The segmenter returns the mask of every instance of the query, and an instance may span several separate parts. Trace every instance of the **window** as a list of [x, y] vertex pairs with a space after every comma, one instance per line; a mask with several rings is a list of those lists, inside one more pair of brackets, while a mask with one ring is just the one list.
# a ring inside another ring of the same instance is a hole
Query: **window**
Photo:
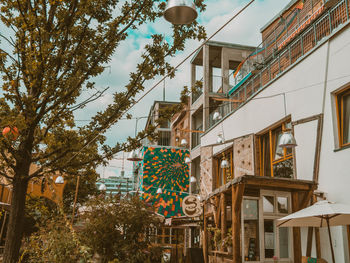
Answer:
[[350, 145], [350, 87], [349, 87], [337, 94], [336, 95], [337, 116], [338, 122], [338, 128], [339, 146], [341, 147]]
[[260, 233], [263, 240], [262, 245], [262, 249], [261, 254], [263, 254], [266, 259], [270, 259], [275, 256], [281, 259], [291, 259], [291, 238], [290, 229], [286, 227], [277, 227], [277, 219], [278, 219], [287, 215], [291, 212], [290, 201], [290, 194], [282, 192], [262, 191], [260, 201], [261, 199], [262, 211], [261, 222], [260, 229], [261, 227]]
[[260, 257], [259, 238], [259, 200], [250, 198], [244, 198], [243, 203], [243, 235], [244, 239], [243, 244], [244, 248], [243, 252], [245, 261], [259, 261]]
[[[218, 159], [217, 157], [217, 169], [216, 184], [216, 188], [218, 188], [223, 185], [224, 185], [230, 180], [234, 178], [233, 173], [233, 165], [232, 150], [224, 152]], [[223, 168], [222, 169], [221, 164], [224, 159], [228, 161], [229, 167], [225, 168]]]
[[283, 123], [261, 135], [258, 137], [259, 149], [259, 155], [260, 163], [259, 167], [261, 176], [274, 177], [289, 178], [293, 178], [293, 153], [291, 148], [283, 148], [278, 146], [278, 143], [282, 135], [283, 131], [287, 129], [291, 129], [291, 122], [289, 121]]

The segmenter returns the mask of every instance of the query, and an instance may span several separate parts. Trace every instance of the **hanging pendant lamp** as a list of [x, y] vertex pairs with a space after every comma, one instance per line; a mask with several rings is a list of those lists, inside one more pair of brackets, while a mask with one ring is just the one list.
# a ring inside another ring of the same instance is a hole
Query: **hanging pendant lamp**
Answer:
[[197, 181], [196, 177], [192, 176], [190, 178], [190, 183], [196, 183]]
[[130, 161], [142, 161], [143, 157], [142, 159], [140, 152], [137, 150], [132, 150], [129, 154], [127, 160]]
[[162, 194], [162, 189], [159, 187], [156, 192], [158, 194]]
[[217, 138], [217, 143], [221, 144], [225, 142], [222, 134], [219, 134]]
[[229, 162], [225, 159], [224, 158], [221, 162], [221, 168], [229, 168]]
[[101, 184], [100, 185], [98, 188], [99, 191], [106, 191], [107, 189], [106, 185], [103, 183]]
[[197, 13], [194, 2], [190, 0], [169, 0], [166, 8], [164, 12], [164, 18], [169, 22], [175, 25], [179, 25], [188, 24], [192, 23], [197, 17]]
[[217, 111], [215, 111], [213, 115], [213, 120], [216, 121], [223, 119], [222, 118], [221, 114]]
[[55, 184], [64, 184], [64, 179], [60, 174], [55, 180]]
[[185, 158], [185, 163], [187, 164], [191, 163], [191, 159], [188, 157]]
[[279, 147], [288, 148], [293, 148], [297, 146], [297, 144], [295, 138], [292, 133], [291, 130], [285, 130], [279, 140], [278, 145]]
[[188, 143], [186, 139], [182, 139], [180, 145], [184, 147], [188, 145]]

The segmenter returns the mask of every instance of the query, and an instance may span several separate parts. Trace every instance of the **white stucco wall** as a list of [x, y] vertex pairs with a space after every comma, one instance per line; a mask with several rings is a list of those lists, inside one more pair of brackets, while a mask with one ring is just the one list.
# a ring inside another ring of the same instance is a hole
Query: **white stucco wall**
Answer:
[[[287, 115], [291, 115], [292, 122], [315, 115], [324, 113], [324, 120], [319, 172], [319, 189], [326, 193], [329, 201], [346, 203], [350, 205], [350, 148], [337, 151], [337, 132], [332, 93], [350, 82], [350, 27], [348, 26], [292, 68], [277, 79], [269, 86], [236, 112], [225, 119], [222, 125], [218, 125], [202, 136], [201, 141], [202, 146], [215, 143], [217, 135], [224, 129], [225, 139], [228, 140], [252, 133], [258, 133], [272, 124], [281, 120], [285, 115], [282, 95], [273, 96], [282, 93], [286, 93]], [[295, 151], [297, 178], [311, 180], [313, 175], [317, 128], [317, 120], [293, 127], [298, 145]], [[349, 262], [344, 230], [341, 226], [332, 228], [333, 241], [336, 257], [336, 263]], [[321, 229], [321, 235], [322, 257], [332, 263], [328, 237], [326, 229]], [[307, 230], [303, 229], [302, 234], [304, 240]], [[306, 246], [305, 239], [302, 246]], [[313, 248], [313, 255], [315, 255], [315, 248]]]

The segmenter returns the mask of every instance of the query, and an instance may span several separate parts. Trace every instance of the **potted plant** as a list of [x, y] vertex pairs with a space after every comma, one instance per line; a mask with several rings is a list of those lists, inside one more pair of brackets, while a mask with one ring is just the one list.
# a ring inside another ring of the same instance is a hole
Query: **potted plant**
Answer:
[[231, 254], [232, 254], [232, 232], [231, 228], [230, 228], [227, 233], [224, 239], [224, 245], [227, 250], [228, 253]]
[[214, 240], [216, 249], [218, 252], [221, 248], [222, 243], [221, 240], [221, 230], [217, 228], [215, 228], [214, 231]]
[[219, 251], [221, 247], [222, 243], [221, 236], [221, 230], [219, 228], [215, 227], [212, 227], [207, 229], [212, 233], [213, 237], [215, 250]]

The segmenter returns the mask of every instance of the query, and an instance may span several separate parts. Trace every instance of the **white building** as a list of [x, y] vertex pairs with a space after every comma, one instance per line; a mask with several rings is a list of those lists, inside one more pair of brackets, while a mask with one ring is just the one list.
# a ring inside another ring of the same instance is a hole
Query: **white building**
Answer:
[[[327, 229], [281, 228], [276, 227], [276, 219], [300, 209], [321, 198], [326, 198], [330, 201], [350, 204], [350, 51], [349, 0], [327, 1], [315, 0], [293, 1], [262, 29], [263, 43], [257, 48], [214, 42], [210, 42], [192, 59], [192, 84], [199, 80], [197, 71], [203, 71], [202, 90], [192, 96], [191, 117], [192, 130], [204, 129], [205, 133], [191, 141], [192, 174], [200, 178], [201, 195], [204, 200], [204, 220], [203, 249], [206, 262], [274, 262], [273, 257], [278, 258], [278, 262], [301, 262], [302, 256], [310, 256], [332, 262]], [[331, 228], [336, 263], [349, 262], [350, 238], [349, 226]], [[229, 233], [233, 238], [233, 253], [226, 251], [213, 243], [213, 229], [220, 230], [222, 240], [231, 226], [233, 231]], [[298, 145], [293, 150], [277, 147], [282, 131], [288, 128], [292, 130]], [[223, 158], [229, 162], [229, 167], [221, 168]], [[216, 81], [215, 73], [220, 75], [218, 88]], [[224, 139], [225, 143], [218, 143], [218, 136]]]

